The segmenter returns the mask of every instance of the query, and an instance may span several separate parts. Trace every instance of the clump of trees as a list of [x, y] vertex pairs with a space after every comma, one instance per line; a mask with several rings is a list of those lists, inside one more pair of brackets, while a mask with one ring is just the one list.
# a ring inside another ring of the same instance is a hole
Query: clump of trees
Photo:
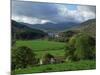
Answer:
[[57, 33], [58, 37], [57, 38], [56, 34], [52, 35], [54, 36], [48, 37], [48, 40], [52, 41], [50, 40], [61, 42], [68, 42], [71, 37], [79, 33], [79, 31], [77, 30], [70, 30], [66, 31]]
[[35, 39], [42, 38], [46, 36], [46, 33], [40, 32], [41, 31], [37, 31], [33, 30], [35, 31], [30, 30], [26, 30], [28, 31], [16, 32], [16, 39], [24, 40]]
[[92, 37], [88, 35], [83, 33], [80, 33], [76, 35], [71, 38], [68, 43], [66, 47], [65, 53], [65, 57], [66, 55], [67, 59], [72, 60], [80, 60], [91, 59], [95, 59], [95, 52], [96, 54], [95, 49], [95, 39]]
[[36, 62], [35, 54], [32, 49], [29, 48], [25, 46], [21, 46], [23, 47], [20, 47], [16, 49], [12, 49], [12, 60], [11, 64], [12, 70], [20, 68], [25, 68], [29, 66], [31, 66], [37, 63]]
[[61, 34], [62, 39], [63, 37], [63, 41], [69, 41], [70, 38], [76, 34], [80, 32], [76, 30], [77, 31], [73, 30], [69, 30], [67, 31], [66, 31], [62, 33]]

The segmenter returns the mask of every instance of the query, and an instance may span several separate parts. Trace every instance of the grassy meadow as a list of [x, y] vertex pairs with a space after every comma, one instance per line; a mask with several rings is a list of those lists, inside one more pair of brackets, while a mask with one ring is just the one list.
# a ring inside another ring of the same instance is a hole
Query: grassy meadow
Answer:
[[16, 41], [16, 47], [25, 46], [29, 47], [30, 48], [35, 52], [37, 57], [39, 58], [43, 56], [44, 55], [46, 54], [44, 53], [49, 53], [55, 56], [64, 56], [64, 51], [65, 43], [58, 42], [45, 40], [23, 40], [25, 41], [21, 40], [17, 40], [19, 41]]
[[[66, 62], [53, 64], [49, 64], [38, 66], [40, 65], [36, 66], [30, 67], [22, 69], [17, 69], [12, 72], [14, 74], [23, 74], [36, 73], [49, 72], [53, 72], [66, 71], [70, 71], [81, 70], [85, 70], [94, 69], [96, 68], [96, 64], [95, 60], [82, 60], [80, 61], [76, 61], [78, 62], [72, 61]], [[25, 41], [21, 40], [17, 40], [19, 41], [16, 41], [16, 47], [25, 46], [29, 47], [30, 48], [35, 52], [36, 56], [36, 57], [40, 58], [46, 54], [47, 53], [49, 53], [55, 56], [64, 56], [64, 48], [66, 44], [66, 43], [57, 42], [44, 40], [23, 40]]]

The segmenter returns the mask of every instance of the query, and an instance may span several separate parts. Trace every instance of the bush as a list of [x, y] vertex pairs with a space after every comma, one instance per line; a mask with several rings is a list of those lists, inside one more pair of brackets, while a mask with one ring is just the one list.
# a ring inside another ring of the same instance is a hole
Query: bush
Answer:
[[50, 62], [51, 58], [54, 58], [54, 56], [48, 53], [46, 53], [43, 58], [43, 63], [45, 64], [47, 64], [52, 63]]
[[80, 34], [73, 36], [69, 41], [68, 45], [66, 47], [66, 56], [69, 56], [69, 54], [71, 58], [72, 56], [72, 60], [76, 60], [89, 59], [95, 59], [95, 39], [88, 35], [81, 33]]
[[94, 56], [93, 52], [96, 52], [94, 51], [95, 47], [95, 39], [87, 35], [83, 35], [81, 34], [78, 36], [77, 37], [75, 46], [76, 48], [75, 54], [78, 59], [90, 59], [94, 58]]
[[34, 51], [29, 48], [25, 46], [23, 46], [16, 49], [13, 49], [12, 52], [12, 69], [21, 68], [26, 68], [26, 67], [34, 65], [36, 61], [35, 56], [36, 55], [32, 52]]

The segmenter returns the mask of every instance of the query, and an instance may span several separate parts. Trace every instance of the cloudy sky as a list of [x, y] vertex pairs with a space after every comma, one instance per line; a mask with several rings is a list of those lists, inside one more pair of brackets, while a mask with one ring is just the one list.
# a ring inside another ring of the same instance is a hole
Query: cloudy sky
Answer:
[[22, 22], [33, 24], [43, 24], [49, 22], [55, 23], [62, 22], [81, 22], [85, 21], [89, 19], [92, 19], [96, 17], [96, 7], [94, 6], [83, 5], [67, 4], [63, 4], [47, 3], [39, 3], [33, 2], [23, 1], [19, 1], [13, 0], [12, 3], [12, 19], [17, 21]]

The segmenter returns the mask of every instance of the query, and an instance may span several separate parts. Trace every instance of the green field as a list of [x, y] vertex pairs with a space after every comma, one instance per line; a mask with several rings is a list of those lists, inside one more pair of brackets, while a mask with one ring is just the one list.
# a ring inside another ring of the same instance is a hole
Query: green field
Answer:
[[22, 74], [35, 73], [47, 72], [51, 72], [64, 71], [71, 71], [80, 70], [84, 70], [95, 69], [96, 68], [96, 64], [94, 60], [86, 60], [82, 61], [74, 62], [69, 62], [58, 64], [51, 64], [38, 66], [34, 67], [36, 66], [29, 68], [16, 70], [12, 73], [18, 74]]
[[[96, 68], [96, 64], [95, 60], [83, 60], [79, 61], [75, 62], [76, 61], [70, 62], [72, 61], [62, 63], [52, 64], [34, 66], [23, 69], [17, 69], [11, 72], [15, 75], [16, 74], [24, 74], [35, 73], [50, 72], [55, 72], [64, 71], [68, 71], [83, 70], [87, 70], [94, 69]], [[64, 56], [64, 52], [65, 54], [64, 50], [66, 43], [57, 42], [44, 40], [29, 40], [21, 41], [23, 40], [19, 40], [17, 41], [16, 42], [16, 46], [14, 47], [26, 46], [30, 48], [35, 52], [37, 57], [40, 58], [44, 55], [44, 54], [49, 53], [55, 56]]]
[[59, 42], [50, 41], [44, 40], [27, 40], [21, 41], [23, 40], [20, 40], [16, 41], [16, 47], [25, 46], [26, 46], [30, 48], [36, 53], [37, 57], [39, 57], [39, 58], [45, 54], [45, 53], [49, 53], [56, 56], [63, 56], [64, 55], [64, 51], [65, 43]]

